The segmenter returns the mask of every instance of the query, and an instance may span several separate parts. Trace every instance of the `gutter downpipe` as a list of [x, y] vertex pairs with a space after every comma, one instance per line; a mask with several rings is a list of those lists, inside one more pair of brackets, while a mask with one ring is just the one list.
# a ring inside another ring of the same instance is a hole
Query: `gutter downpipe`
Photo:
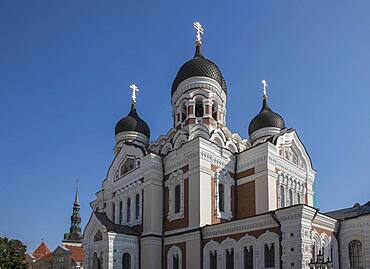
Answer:
[[272, 211], [274, 212], [271, 212], [271, 215], [273, 219], [277, 222], [280, 230], [279, 238], [280, 244], [279, 248], [280, 250], [279, 257], [280, 255], [280, 268], [283, 268], [282, 253], [282, 238], [281, 223], [278, 219], [276, 215], [276, 211]]

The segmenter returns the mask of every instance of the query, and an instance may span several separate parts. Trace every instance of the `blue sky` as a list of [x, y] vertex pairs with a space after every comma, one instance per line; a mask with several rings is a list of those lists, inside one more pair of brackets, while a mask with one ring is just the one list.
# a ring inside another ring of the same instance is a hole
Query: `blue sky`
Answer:
[[193, 56], [195, 35], [191, 24], [196, 18], [204, 25], [203, 50], [205, 56], [216, 62], [222, 71], [228, 86], [228, 102], [227, 121], [230, 129], [246, 138], [248, 124], [261, 107], [261, 78], [270, 81], [269, 98], [271, 107], [283, 116], [288, 127], [296, 128], [312, 159], [317, 173], [316, 189], [318, 207], [323, 211], [350, 206], [356, 202], [365, 203], [370, 199], [369, 155], [370, 109], [370, 52], [370, 1], [272, 1], [71, 1], [17, 1], [5, 0], [0, 3], [0, 235], [22, 239], [32, 251], [43, 238], [53, 250], [68, 230], [76, 178], [80, 180], [81, 215], [85, 226], [91, 211], [89, 207], [113, 157], [115, 123], [128, 112], [130, 103], [129, 83], [136, 82], [141, 89], [138, 98], [138, 112], [150, 126], [153, 140], [171, 128], [170, 87], [180, 65]]

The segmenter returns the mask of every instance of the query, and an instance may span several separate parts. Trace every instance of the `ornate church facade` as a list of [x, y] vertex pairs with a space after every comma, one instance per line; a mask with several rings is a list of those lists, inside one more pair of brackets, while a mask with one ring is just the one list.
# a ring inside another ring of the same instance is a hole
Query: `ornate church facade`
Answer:
[[201, 268], [205, 269], [236, 268], [309, 268], [320, 260], [333, 268], [370, 268], [370, 203], [332, 212], [323, 213], [314, 207], [314, 193], [313, 186], [316, 172], [313, 168], [308, 152], [295, 129], [286, 127], [284, 119], [270, 108], [266, 91], [267, 83], [263, 81], [264, 91], [261, 110], [251, 121], [248, 129], [249, 137], [245, 139], [228, 129], [226, 121], [227, 86], [220, 70], [215, 63], [203, 56], [200, 35], [203, 31], [200, 24], [194, 24], [198, 32], [194, 57], [182, 65], [172, 85], [171, 98], [173, 118], [173, 127], [165, 134], [150, 143], [150, 127], [138, 116], [136, 104], [136, 86], [132, 84], [133, 94], [131, 109], [127, 116], [119, 120], [115, 128], [114, 158], [95, 200], [91, 202], [92, 214], [84, 231], [83, 244], [85, 255], [84, 268], [95, 269], [170, 269]]

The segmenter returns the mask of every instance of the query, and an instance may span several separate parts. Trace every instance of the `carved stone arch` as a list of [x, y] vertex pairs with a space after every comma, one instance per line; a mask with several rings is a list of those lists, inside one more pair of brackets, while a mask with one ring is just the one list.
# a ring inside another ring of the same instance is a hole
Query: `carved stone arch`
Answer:
[[174, 245], [169, 249], [169, 251], [167, 253], [167, 269], [173, 269], [173, 260], [172, 260], [175, 255], [178, 259], [178, 261], [179, 265], [178, 268], [182, 268], [182, 252], [180, 248], [178, 246]]
[[237, 252], [238, 254], [236, 268], [244, 268], [244, 249], [247, 248], [252, 248], [253, 254], [253, 268], [257, 268], [256, 261], [256, 249], [257, 239], [253, 236], [247, 234], [240, 238], [237, 244]]
[[166, 142], [164, 146], [163, 146], [161, 150], [161, 154], [166, 155], [169, 151], [173, 149], [172, 144], [170, 142]]
[[210, 138], [209, 133], [207, 127], [202, 124], [198, 124], [194, 126], [193, 126], [190, 131], [189, 140], [191, 140], [197, 137], [201, 137], [207, 140], [211, 139]]
[[226, 148], [230, 150], [232, 153], [236, 153], [238, 152], [238, 148], [237, 147], [233, 142], [229, 141], [227, 141], [226, 144]]
[[136, 269], [138, 267], [137, 265], [139, 261], [138, 259], [139, 259], [138, 255], [135, 250], [131, 247], [126, 246], [123, 250], [120, 258], [121, 262], [121, 266], [123, 266], [123, 259], [125, 253], [129, 254], [131, 258], [130, 267], [129, 269]]
[[219, 267], [220, 261], [220, 244], [217, 242], [213, 240], [210, 240], [203, 248], [203, 268], [209, 268], [210, 266], [210, 254], [211, 252], [216, 254], [217, 256], [217, 264]]
[[184, 131], [180, 131], [177, 133], [176, 134], [173, 139], [173, 144], [174, 144], [173, 148], [176, 149], [180, 148], [182, 145], [188, 141], [188, 137], [186, 133]]
[[236, 240], [229, 237], [226, 238], [220, 245], [220, 252], [221, 268], [226, 268], [226, 258], [227, 252], [232, 250], [234, 254], [234, 268], [237, 262], [236, 254], [237, 246], [237, 242]]
[[265, 244], [273, 245], [274, 247], [274, 256], [275, 260], [274, 261], [275, 265], [274, 269], [279, 269], [280, 267], [280, 251], [279, 253], [280, 247], [280, 242], [278, 234], [274, 233], [275, 232], [266, 231], [266, 232], [259, 237], [258, 236], [257, 243], [257, 250], [259, 254], [257, 258], [257, 268], [264, 268], [264, 260]]

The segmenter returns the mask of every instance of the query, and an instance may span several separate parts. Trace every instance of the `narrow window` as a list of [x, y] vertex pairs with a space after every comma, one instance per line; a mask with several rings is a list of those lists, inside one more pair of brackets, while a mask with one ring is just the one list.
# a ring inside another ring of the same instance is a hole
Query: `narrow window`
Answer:
[[115, 204], [116, 203], [112, 202], [112, 222], [115, 223]]
[[177, 185], [175, 188], [175, 213], [179, 213], [180, 211], [180, 206], [181, 202], [180, 200], [181, 196], [180, 198], [181, 195], [180, 194], [181, 190], [180, 187], [181, 189], [180, 185]]
[[301, 204], [301, 196], [298, 192], [297, 194], [297, 203], [300, 204]]
[[234, 269], [234, 253], [233, 249], [229, 250], [226, 250], [226, 269]]
[[122, 269], [131, 269], [131, 258], [130, 254], [126, 253], [124, 253], [122, 257]]
[[291, 207], [294, 203], [293, 198], [294, 200], [293, 196], [294, 198], [293, 193], [293, 192], [290, 188], [289, 193], [290, 205]]
[[130, 222], [131, 218], [131, 200], [129, 197], [127, 200], [127, 208], [126, 215], [127, 213], [126, 218], [127, 222]]
[[119, 206], [119, 224], [122, 224], [123, 212], [123, 203], [124, 202], [120, 201]]
[[247, 247], [244, 248], [244, 269], [253, 269], [253, 248], [251, 245], [249, 248]]
[[280, 189], [280, 195], [281, 197], [280, 202], [280, 206], [281, 208], [285, 207], [285, 190], [283, 186], [281, 186]]
[[186, 111], [186, 105], [184, 102], [181, 107], [181, 121], [183, 122], [185, 121], [187, 116]]
[[202, 100], [198, 100], [200, 99], [196, 100], [195, 109], [195, 116], [198, 117], [203, 117], [204, 113], [203, 105]]
[[173, 255], [173, 260], [172, 258], [173, 262], [172, 268], [175, 269], [179, 269], [179, 259], [178, 255]]
[[135, 199], [135, 218], [138, 219], [139, 219], [140, 213], [140, 195], [138, 194], [136, 194]]
[[275, 266], [275, 253], [274, 244], [269, 245], [265, 244], [264, 251], [264, 258], [265, 268], [274, 268]]
[[218, 118], [217, 106], [218, 105], [214, 104], [212, 106], [212, 114], [213, 120], [214, 118], [217, 122]]
[[225, 196], [224, 186], [223, 184], [219, 184], [218, 186], [219, 192], [219, 210], [220, 212], [224, 212]]
[[350, 268], [362, 268], [363, 266], [362, 244], [359, 240], [358, 240], [354, 240], [349, 243], [349, 254], [350, 264]]
[[217, 252], [215, 251], [212, 252], [211, 250], [209, 254], [210, 256], [210, 269], [217, 269]]

